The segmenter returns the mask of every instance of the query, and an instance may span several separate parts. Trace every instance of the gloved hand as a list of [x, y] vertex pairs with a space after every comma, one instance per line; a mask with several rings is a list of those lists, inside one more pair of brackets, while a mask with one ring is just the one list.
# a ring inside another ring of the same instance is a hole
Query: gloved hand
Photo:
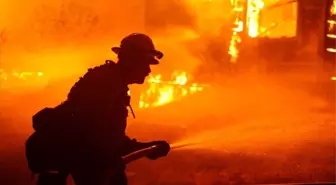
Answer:
[[164, 141], [152, 141], [154, 142], [149, 142], [150, 146], [154, 146], [154, 145], [156, 146], [151, 153], [147, 155], [147, 159], [148, 158], [152, 160], [155, 160], [161, 157], [167, 156], [170, 150], [170, 146], [168, 142]]

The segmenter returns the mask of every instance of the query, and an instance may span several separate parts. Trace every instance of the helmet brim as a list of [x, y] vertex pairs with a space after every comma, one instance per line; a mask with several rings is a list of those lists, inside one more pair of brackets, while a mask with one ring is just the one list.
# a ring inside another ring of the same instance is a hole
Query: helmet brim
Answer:
[[[159, 64], [159, 63], [158, 59], [162, 59], [164, 55], [163, 54], [161, 51], [155, 50], [149, 50], [151, 51], [146, 51], [147, 54], [148, 52], [148, 54], [153, 56], [153, 60], [151, 61], [150, 62], [151, 65], [155, 65]], [[112, 47], [111, 49], [114, 53], [119, 54], [122, 49], [123, 48], [117, 47]]]

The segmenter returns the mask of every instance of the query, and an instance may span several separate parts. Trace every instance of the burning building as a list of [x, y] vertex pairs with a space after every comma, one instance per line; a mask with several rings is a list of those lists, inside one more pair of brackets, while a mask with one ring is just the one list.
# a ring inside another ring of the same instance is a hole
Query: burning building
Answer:
[[[232, 30], [232, 36], [229, 49], [229, 53], [231, 57], [231, 62], [236, 63], [240, 55], [254, 55], [259, 57], [262, 56], [267, 57], [267, 54], [271, 47], [267, 46], [266, 51], [259, 47], [269, 45], [277, 46], [280, 39], [287, 38], [285, 40], [290, 42], [296, 36], [297, 2], [293, 1], [256, 0], [231, 0], [236, 17], [234, 20], [234, 27]], [[255, 51], [251, 51], [251, 46], [253, 49]]]
[[323, 20], [323, 25], [321, 34], [320, 45], [320, 55], [323, 59], [324, 63], [324, 71], [328, 73], [328, 76], [332, 76], [331, 80], [335, 81], [336, 79], [336, 73], [335, 75], [336, 67], [336, 14], [336, 0], [325, 0], [324, 3], [324, 9], [323, 9], [325, 13], [322, 20]]
[[[312, 46], [313, 50], [317, 50], [318, 45], [322, 57], [334, 61], [336, 51], [335, 44], [335, 27], [336, 21], [335, 0], [232, 0], [228, 1], [224, 0], [187, 0], [183, 3], [178, 5], [170, 3], [171, 1], [154, 1], [146, 0], [147, 5], [141, 6], [143, 9], [136, 14], [144, 14], [144, 22], [140, 16], [135, 20], [144, 26], [155, 26], [167, 28], [167, 25], [177, 25], [186, 29], [194, 29], [197, 34], [212, 34], [217, 36], [223, 26], [231, 26], [227, 36], [229, 40], [223, 39], [217, 46], [216, 54], [220, 53], [218, 58], [226, 54], [228, 63], [235, 64], [239, 64], [241, 60], [249, 59], [253, 58], [266, 61], [274, 61], [277, 59], [283, 61], [291, 61], [300, 50], [308, 45]], [[147, 89], [142, 90], [139, 96], [139, 108], [148, 108], [163, 105], [191, 94], [202, 91], [207, 85], [201, 85], [192, 81], [186, 71], [177, 72], [172, 70], [172, 76], [165, 79], [159, 74], [149, 77], [147, 84]], [[22, 79], [26, 81], [28, 74], [40, 79], [41, 75], [25, 72], [19, 74], [6, 71], [0, 71], [0, 81], [8, 83], [8, 78]], [[162, 13], [168, 19], [162, 20]], [[316, 41], [321, 41], [320, 45], [313, 43]], [[225, 23], [225, 21], [229, 22], [230, 19], [230, 24]], [[223, 62], [223, 59], [216, 62]], [[320, 13], [325, 11], [325, 15]], [[254, 63], [249, 61], [244, 63]]]
[[325, 3], [324, 10], [325, 14], [323, 17], [323, 21], [324, 25], [322, 29], [322, 46], [320, 52], [321, 50], [322, 57], [328, 60], [335, 62], [336, 54], [336, 0], [327, 0], [323, 2]]
[[[334, 58], [335, 38], [335, 20], [334, 0], [323, 0], [319, 1], [311, 0], [231, 0], [236, 16], [234, 20], [234, 26], [232, 30], [232, 37], [228, 54], [231, 56], [231, 62], [236, 62], [240, 55], [253, 55], [266, 60], [274, 60], [278, 59], [283, 60], [290, 61], [295, 58], [298, 53], [303, 50], [307, 50], [312, 53], [317, 53], [318, 50], [323, 50], [324, 56], [328, 55], [330, 58]], [[323, 28], [323, 34], [315, 34], [320, 32]], [[316, 44], [322, 40], [322, 45]]]

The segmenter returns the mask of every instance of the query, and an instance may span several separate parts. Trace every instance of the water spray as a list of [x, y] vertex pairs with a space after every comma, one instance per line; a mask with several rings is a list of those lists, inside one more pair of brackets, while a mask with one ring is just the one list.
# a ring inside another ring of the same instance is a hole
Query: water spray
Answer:
[[186, 149], [191, 147], [192, 146], [199, 144], [199, 143], [194, 142], [190, 142], [188, 143], [174, 143], [170, 145], [172, 147], [170, 148], [175, 150], [179, 149]]

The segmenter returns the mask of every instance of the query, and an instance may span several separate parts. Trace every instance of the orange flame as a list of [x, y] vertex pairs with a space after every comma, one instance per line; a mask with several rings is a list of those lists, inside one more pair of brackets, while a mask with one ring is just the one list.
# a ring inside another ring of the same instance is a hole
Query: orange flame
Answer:
[[242, 18], [244, 13], [244, 7], [242, 3], [238, 0], [231, 0], [231, 5], [233, 6], [233, 10], [236, 16], [234, 22], [235, 27], [232, 30], [232, 34], [230, 42], [228, 54], [231, 56], [230, 62], [232, 63], [236, 63], [239, 55], [239, 52], [238, 45], [241, 41], [240, 33], [243, 31], [244, 27], [244, 23]]
[[19, 72], [15, 71], [9, 72], [9, 73], [2, 69], [0, 69], [0, 80], [8, 80], [8, 78], [12, 77], [20, 79], [25, 80], [29, 77], [41, 77], [45, 74], [42, 72]]
[[142, 92], [140, 96], [139, 108], [145, 108], [156, 107], [164, 105], [180, 99], [181, 98], [194, 93], [202, 91], [205, 87], [195, 83], [189, 83], [188, 76], [186, 72], [176, 72], [172, 74], [172, 80], [168, 81], [163, 81], [161, 75], [150, 76], [147, 81], [148, 85], [148, 89]]
[[264, 7], [264, 3], [263, 0], [248, 0], [247, 9], [247, 21], [248, 35], [253, 38], [257, 37], [259, 34], [259, 26], [260, 12], [263, 7]]
[[[238, 58], [239, 54], [238, 44], [241, 43], [241, 39], [240, 34], [243, 32], [244, 28], [244, 24], [245, 24], [242, 17], [243, 17], [245, 8], [244, 3], [239, 1], [240, 0], [231, 0], [231, 3], [233, 7], [233, 9], [236, 14], [236, 16], [234, 24], [235, 26], [232, 31], [232, 35], [229, 47], [229, 51], [228, 52], [231, 57], [230, 63], [236, 63]], [[248, 0], [247, 2], [246, 17], [246, 24], [247, 28], [248, 36], [254, 38], [258, 36], [259, 36], [259, 26], [260, 12], [261, 10], [264, 6], [264, 1], [262, 0]]]
[[[326, 33], [326, 35], [327, 37], [332, 39], [336, 39], [336, 33], [335, 35], [336, 27], [336, 20], [330, 19], [336, 15], [336, 0], [333, 0], [333, 3], [330, 9], [330, 17], [327, 21], [328, 27], [328, 33]], [[334, 53], [336, 53], [336, 48], [327, 48], [326, 50], [329, 52]]]

